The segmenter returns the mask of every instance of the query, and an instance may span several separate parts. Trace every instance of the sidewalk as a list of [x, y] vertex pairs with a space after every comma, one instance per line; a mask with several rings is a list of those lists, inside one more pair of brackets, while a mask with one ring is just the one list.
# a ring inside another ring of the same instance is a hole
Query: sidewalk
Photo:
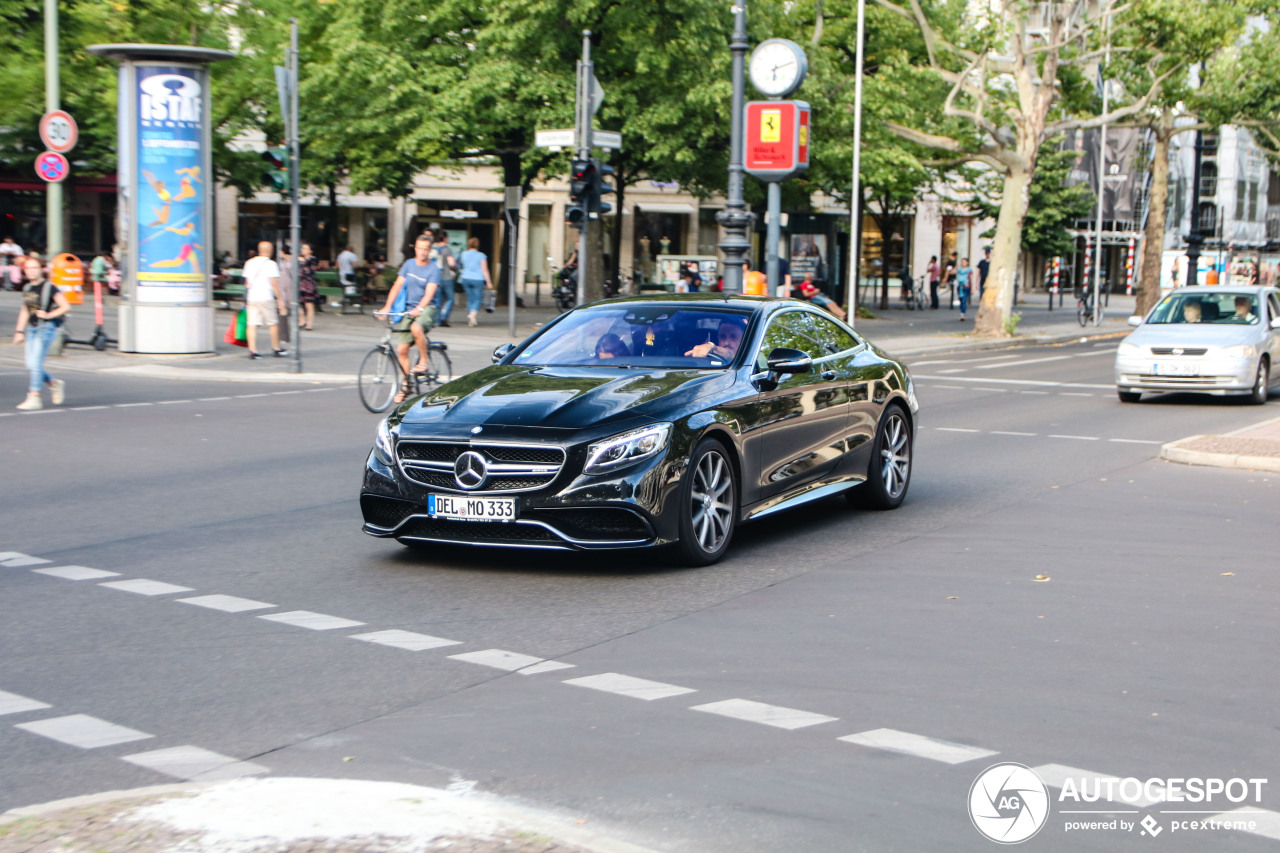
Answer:
[[1280, 473], [1280, 418], [1274, 418], [1255, 425], [1223, 435], [1196, 435], [1166, 444], [1161, 448], [1160, 457], [1170, 461], [1195, 466], [1209, 466]]
[[[384, 326], [368, 313], [343, 315], [327, 312], [317, 315], [315, 332], [300, 332], [303, 374], [292, 373], [292, 358], [249, 360], [244, 349], [223, 344], [219, 336], [215, 354], [183, 355], [152, 355], [119, 353], [113, 348], [101, 352], [73, 344], [49, 364], [54, 369], [179, 380], [354, 384], [361, 358], [380, 339]], [[1083, 328], [1077, 324], [1073, 300], [1067, 295], [1061, 308], [1048, 311], [1046, 294], [1032, 294], [1014, 309], [1021, 317], [1015, 338], [995, 340], [975, 338], [972, 334], [974, 311], [962, 325], [957, 310], [945, 307], [921, 312], [904, 310], [895, 287], [888, 310], [873, 309], [874, 319], [855, 318], [854, 328], [894, 356], [907, 357], [937, 353], [1046, 344], [1127, 333], [1126, 321], [1134, 306], [1134, 297], [1112, 296], [1102, 326]], [[494, 347], [522, 340], [558, 315], [545, 298], [541, 305], [516, 309], [516, 335], [509, 335], [506, 308], [481, 316], [479, 327], [467, 328], [465, 311], [455, 305], [451, 327], [433, 330], [432, 339], [445, 342], [456, 374], [468, 373], [489, 364]], [[84, 339], [92, 333], [92, 306], [77, 306], [69, 323], [72, 337]], [[19, 309], [19, 293], [0, 293], [0, 329], [12, 329]], [[9, 346], [10, 335], [0, 335], [0, 362], [22, 364], [22, 348]], [[104, 325], [109, 336], [116, 337], [116, 312], [109, 300]], [[231, 311], [216, 311], [216, 327], [223, 329], [231, 319]]]

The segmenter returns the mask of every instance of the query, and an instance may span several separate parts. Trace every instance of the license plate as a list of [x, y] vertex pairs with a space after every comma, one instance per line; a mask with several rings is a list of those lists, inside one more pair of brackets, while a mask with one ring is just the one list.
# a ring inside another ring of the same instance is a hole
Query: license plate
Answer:
[[1154, 375], [1191, 377], [1200, 375], [1200, 369], [1198, 364], [1186, 363], [1154, 363], [1152, 372]]
[[449, 520], [470, 521], [497, 521], [506, 522], [514, 520], [516, 516], [516, 500], [512, 498], [490, 497], [475, 497], [429, 494], [428, 499], [428, 513], [431, 517]]

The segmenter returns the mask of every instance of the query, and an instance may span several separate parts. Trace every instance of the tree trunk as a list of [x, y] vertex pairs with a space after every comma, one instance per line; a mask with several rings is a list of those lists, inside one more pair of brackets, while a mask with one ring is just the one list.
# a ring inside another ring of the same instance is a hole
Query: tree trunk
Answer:
[[1034, 146], [1031, 153], [1023, 158], [1024, 164], [1010, 169], [1004, 180], [1001, 203], [994, 242], [988, 280], [981, 301], [974, 328], [975, 334], [987, 337], [1009, 337], [1005, 327], [1012, 312], [1013, 293], [1024, 223], [1029, 204], [1029, 191], [1035, 167]]
[[328, 230], [329, 258], [330, 263], [336, 263], [337, 250], [338, 224], [336, 190], [336, 185], [333, 181], [328, 184], [329, 206], [329, 226]]
[[1153, 152], [1151, 189], [1149, 195], [1147, 221], [1144, 231], [1141, 268], [1138, 283], [1135, 313], [1144, 316], [1159, 299], [1161, 267], [1166, 221], [1169, 173], [1169, 147], [1174, 128], [1172, 111], [1165, 107], [1155, 129], [1155, 143]]

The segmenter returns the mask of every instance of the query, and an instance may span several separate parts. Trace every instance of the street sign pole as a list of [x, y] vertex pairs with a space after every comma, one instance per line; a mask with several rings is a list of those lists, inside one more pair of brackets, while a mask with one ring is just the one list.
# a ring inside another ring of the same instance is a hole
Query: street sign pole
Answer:
[[[60, 87], [58, 41], [58, 19], [57, 0], [44, 0], [44, 30], [46, 98], [46, 113], [60, 109]], [[63, 252], [63, 195], [61, 182], [51, 181], [46, 186], [46, 261]]]
[[[593, 67], [590, 58], [590, 30], [583, 30], [582, 59], [579, 65], [578, 92], [578, 158], [585, 160], [590, 158], [592, 143], [592, 85], [594, 80]], [[589, 218], [584, 218], [578, 241], [577, 264], [577, 286], [576, 303], [581, 306], [585, 301]]]
[[297, 18], [291, 18], [290, 44], [287, 62], [288, 69], [289, 109], [287, 120], [290, 154], [289, 178], [290, 182], [290, 236], [293, 291], [292, 308], [290, 319], [293, 353], [293, 373], [302, 373], [300, 323], [300, 229], [299, 166], [300, 148], [298, 114], [299, 108], [299, 59]]
[[745, 59], [748, 48], [746, 24], [746, 0], [737, 0], [732, 10], [734, 14], [734, 29], [730, 46], [732, 70], [731, 137], [728, 183], [728, 196], [725, 208], [717, 214], [717, 220], [725, 232], [724, 240], [718, 245], [724, 253], [725, 265], [723, 280], [725, 293], [742, 293], [744, 280], [742, 266], [746, 262], [750, 245], [748, 232], [753, 222], [753, 215], [747, 208], [743, 197], [744, 155], [743, 103], [745, 88]]

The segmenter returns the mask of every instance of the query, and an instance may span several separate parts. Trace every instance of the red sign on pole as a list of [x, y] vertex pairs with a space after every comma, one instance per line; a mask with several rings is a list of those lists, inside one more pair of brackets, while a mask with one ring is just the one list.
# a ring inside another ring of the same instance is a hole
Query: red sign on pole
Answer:
[[46, 182], [60, 182], [68, 176], [70, 167], [68, 161], [62, 154], [50, 151], [45, 151], [36, 158], [35, 169], [38, 176]]
[[46, 147], [50, 150], [62, 154], [69, 152], [74, 148], [78, 140], [78, 127], [71, 115], [62, 110], [54, 110], [45, 114], [40, 121], [39, 128], [41, 138]]
[[805, 171], [808, 167], [810, 146], [809, 133], [810, 107], [805, 101], [759, 101], [747, 103], [745, 114], [745, 133], [744, 168], [747, 173], [767, 182], [780, 181]]

